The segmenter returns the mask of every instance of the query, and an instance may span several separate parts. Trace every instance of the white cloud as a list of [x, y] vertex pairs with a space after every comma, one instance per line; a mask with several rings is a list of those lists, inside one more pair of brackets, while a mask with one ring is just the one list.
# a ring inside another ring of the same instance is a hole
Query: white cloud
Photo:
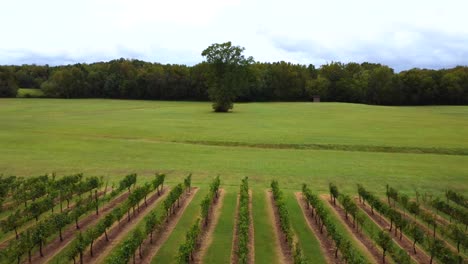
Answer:
[[87, 62], [123, 57], [134, 57], [150, 61], [193, 64], [201, 61], [200, 52], [212, 43], [228, 41], [246, 47], [246, 53], [261, 61], [274, 61], [283, 60], [295, 62], [321, 64], [334, 60], [359, 62], [365, 60], [386, 63], [399, 69], [414, 67], [449, 67], [458, 64], [468, 64], [468, 26], [468, 18], [463, 11], [468, 9], [468, 2], [461, 0], [447, 0], [443, 2], [431, 0], [394, 1], [374, 0], [330, 0], [326, 1], [310, 0], [271, 1], [265, 0], [177, 0], [173, 1], [129, 0], [94, 0], [71, 1], [49, 0], [37, 1], [29, 0], [1, 0], [2, 14], [0, 21], [2, 36], [0, 43], [0, 64], [39, 63], [50, 61], [54, 63]]

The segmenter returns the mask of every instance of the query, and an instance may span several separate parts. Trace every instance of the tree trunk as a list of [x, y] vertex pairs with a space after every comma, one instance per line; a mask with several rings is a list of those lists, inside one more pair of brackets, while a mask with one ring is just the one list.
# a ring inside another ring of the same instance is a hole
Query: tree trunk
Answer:
[[69, 205], [70, 201], [69, 199], [65, 199], [67, 200], [67, 209], [69, 209]]
[[63, 241], [62, 233], [62, 229], [60, 227], [59, 229], [59, 233], [60, 241]]
[[78, 218], [75, 218], [75, 221], [76, 229], [80, 229], [79, 225], [78, 224]]
[[416, 254], [417, 253], [415, 248], [416, 240], [414, 240], [413, 247], [414, 254]]
[[31, 250], [28, 250], [28, 258], [30, 264], [31, 262]]
[[107, 232], [107, 228], [105, 228], [104, 233], [105, 233], [106, 241], [109, 241]]
[[40, 256], [43, 257], [42, 246], [42, 240], [41, 242], [40, 240], [39, 245]]
[[150, 234], [150, 244], [153, 244], [153, 231], [151, 231]]
[[93, 246], [94, 240], [92, 240], [90, 244], [90, 254], [92, 258], [93, 256]]
[[385, 257], [386, 253], [385, 255], [386, 251], [385, 249], [383, 252], [383, 264], [385, 264]]
[[80, 264], [83, 264], [83, 253], [81, 250], [79, 254], [80, 254]]
[[17, 227], [14, 228], [16, 239], [19, 239], [18, 232], [17, 231]]

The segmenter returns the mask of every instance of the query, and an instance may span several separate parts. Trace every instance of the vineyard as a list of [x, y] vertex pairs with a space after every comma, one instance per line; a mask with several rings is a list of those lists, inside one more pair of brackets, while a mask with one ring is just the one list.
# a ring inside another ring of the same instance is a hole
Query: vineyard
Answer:
[[[468, 199], [464, 194], [448, 188], [444, 193], [403, 193], [390, 185], [385, 185], [385, 192], [379, 193], [368, 190], [364, 184], [357, 184], [354, 192], [343, 192], [337, 183], [328, 183], [328, 194], [313, 191], [309, 186], [311, 182], [298, 186], [299, 191], [281, 188], [279, 181], [273, 180], [267, 189], [255, 190], [249, 189], [249, 177], [242, 178], [238, 188], [223, 185], [222, 176], [213, 177], [207, 185], [193, 186], [191, 173], [180, 182], [166, 182], [171, 177], [158, 173], [152, 177], [140, 179], [135, 173], [127, 175], [117, 182], [110, 182], [103, 177], [87, 177], [82, 174], [64, 176], [48, 175], [27, 178], [11, 176], [0, 176], [1, 225], [0, 242], [0, 263], [7, 263], [253, 263], [267, 263], [272, 255], [277, 263], [447, 263], [459, 264], [468, 262], [467, 209]], [[270, 246], [269, 257], [264, 252], [264, 246]], [[256, 214], [260, 210], [265, 210], [263, 214]]]

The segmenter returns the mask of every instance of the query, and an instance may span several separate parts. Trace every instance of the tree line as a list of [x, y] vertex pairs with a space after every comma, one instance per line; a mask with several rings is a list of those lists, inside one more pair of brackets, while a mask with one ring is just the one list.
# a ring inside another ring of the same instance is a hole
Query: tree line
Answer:
[[[237, 87], [237, 101], [242, 102], [265, 101], [310, 101], [316, 94], [324, 101], [330, 101], [388, 105], [395, 105], [468, 104], [468, 67], [459, 66], [454, 68], [437, 70], [415, 68], [397, 73], [391, 68], [382, 64], [368, 63], [349, 63], [333, 62], [317, 68], [313, 65], [302, 65], [282, 61], [271, 63], [255, 62], [248, 65], [241, 84]], [[191, 66], [171, 64], [150, 63], [138, 60], [120, 59], [89, 64], [78, 64], [52, 67], [47, 65], [0, 66], [0, 97], [15, 97], [19, 88], [41, 88], [47, 98], [101, 98], [163, 100], [185, 100], [208, 101], [210, 66], [207, 61]]]

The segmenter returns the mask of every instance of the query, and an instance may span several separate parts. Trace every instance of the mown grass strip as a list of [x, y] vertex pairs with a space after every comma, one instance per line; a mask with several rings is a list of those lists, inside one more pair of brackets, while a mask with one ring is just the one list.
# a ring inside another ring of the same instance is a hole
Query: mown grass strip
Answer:
[[184, 241], [186, 232], [187, 232], [188, 228], [194, 224], [200, 214], [200, 204], [205, 195], [209, 192], [208, 188], [201, 188], [195, 195], [192, 201], [188, 206], [183, 215], [169, 237], [152, 260], [151, 263], [177, 263], [177, 259], [179, 247]]
[[258, 191], [253, 191], [252, 203], [254, 230], [255, 244], [255, 263], [259, 264], [280, 263], [280, 259], [276, 253], [276, 247], [273, 223], [270, 220], [268, 211], [267, 198], [264, 190]]
[[226, 191], [220, 217], [214, 231], [213, 236], [213, 240], [204, 257], [202, 263], [229, 263], [231, 256], [231, 246], [233, 238], [233, 231], [235, 216], [236, 200], [237, 196], [236, 192], [232, 191]]
[[322, 263], [326, 263], [325, 257], [324, 257], [320, 248], [320, 244], [305, 221], [302, 211], [297, 202], [292, 192], [285, 196], [285, 202], [288, 208], [292, 227], [295, 232], [295, 234], [299, 241], [303, 250], [303, 254], [307, 260], [311, 263], [317, 264]]

